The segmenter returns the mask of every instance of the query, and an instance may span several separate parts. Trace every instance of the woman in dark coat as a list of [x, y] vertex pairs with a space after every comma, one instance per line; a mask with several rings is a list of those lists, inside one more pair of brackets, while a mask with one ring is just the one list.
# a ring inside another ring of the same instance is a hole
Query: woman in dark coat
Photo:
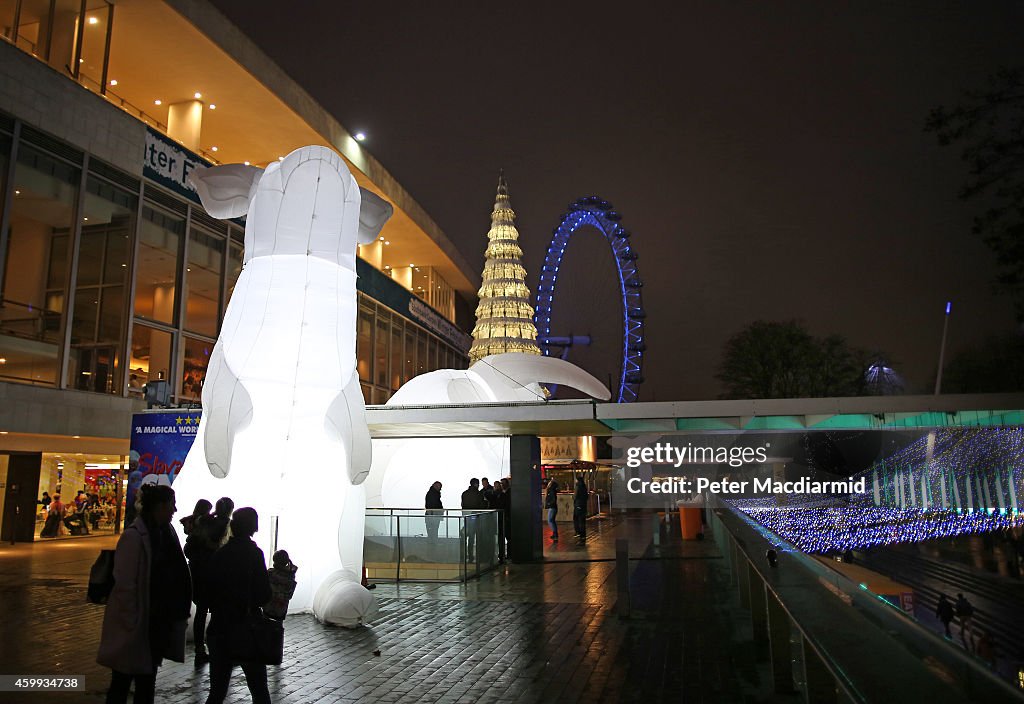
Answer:
[[[211, 616], [208, 632], [208, 643], [210, 651], [210, 692], [206, 704], [221, 704], [227, 695], [233, 667], [232, 656], [227, 647], [229, 633], [240, 623], [244, 622], [249, 613], [270, 601], [272, 594], [264, 553], [250, 538], [258, 530], [258, 515], [254, 508], [246, 507], [235, 511], [230, 523], [231, 539], [211, 557], [206, 576], [206, 590]], [[261, 664], [241, 664], [254, 704], [270, 704], [266, 666]]]
[[210, 512], [214, 506], [206, 499], [199, 499], [191, 515], [181, 519], [186, 538], [184, 552], [188, 562], [192, 578], [193, 595], [192, 599], [196, 606], [196, 612], [193, 622], [193, 632], [195, 648], [194, 664], [197, 669], [209, 661], [205, 643], [205, 634], [208, 609], [205, 593], [205, 576], [209, 560], [219, 545], [219, 539], [214, 543], [211, 534], [213, 517]]
[[181, 663], [184, 659], [185, 629], [190, 611], [191, 586], [188, 568], [171, 521], [175, 511], [174, 490], [165, 485], [149, 485], [140, 488], [141, 512], [134, 522], [126, 528], [118, 542], [114, 560], [114, 586], [106, 606], [97, 662], [112, 669], [112, 679], [106, 700], [107, 704], [126, 703], [131, 683], [135, 681], [134, 704], [154, 702], [156, 671], [165, 656]]

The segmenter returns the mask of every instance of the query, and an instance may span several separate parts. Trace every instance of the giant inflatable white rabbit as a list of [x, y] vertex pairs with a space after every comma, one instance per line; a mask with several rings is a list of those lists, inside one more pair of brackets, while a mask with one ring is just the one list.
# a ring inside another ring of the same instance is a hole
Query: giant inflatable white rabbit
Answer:
[[[435, 437], [431, 438], [379, 439], [374, 441], [373, 467], [366, 483], [367, 505], [398, 508], [422, 508], [426, 490], [435, 481], [442, 481], [442, 502], [446, 508], [459, 508], [461, 494], [472, 477], [488, 477], [491, 481], [509, 475], [508, 437]], [[386, 405], [391, 406], [431, 404], [477, 404], [547, 400], [542, 383], [565, 385], [602, 401], [611, 398], [608, 389], [586, 371], [562, 359], [519, 353], [507, 353], [484, 357], [466, 370], [443, 369], [415, 377], [401, 387]]]
[[246, 215], [244, 264], [227, 308], [220, 335], [213, 350], [202, 393], [203, 413], [197, 437], [174, 484], [179, 510], [190, 511], [198, 498], [232, 497], [237, 507], [252, 506], [260, 513], [260, 530], [254, 538], [266, 553], [274, 545], [287, 550], [298, 567], [298, 586], [290, 606], [291, 612], [311, 610], [320, 621], [352, 626], [371, 619], [376, 609], [372, 595], [359, 585], [363, 551], [365, 496], [362, 484], [371, 466], [371, 445], [356, 367], [356, 245], [373, 241], [393, 211], [389, 203], [360, 188], [340, 157], [327, 147], [311, 146], [298, 149], [264, 170], [237, 164], [198, 169], [189, 176], [207, 212], [221, 220]]

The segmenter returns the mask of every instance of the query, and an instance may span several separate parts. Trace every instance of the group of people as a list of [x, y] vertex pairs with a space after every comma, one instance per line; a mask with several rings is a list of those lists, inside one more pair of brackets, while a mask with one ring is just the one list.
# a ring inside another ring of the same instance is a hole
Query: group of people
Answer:
[[[573, 524], [577, 543], [583, 546], [586, 542], [586, 522], [589, 511], [590, 492], [582, 475], [577, 475], [576, 482], [573, 493]], [[557, 521], [558, 507], [557, 495], [561, 487], [556, 480], [552, 478], [545, 487], [544, 506], [547, 511], [547, 518], [551, 531], [550, 539], [554, 542], [558, 541], [559, 537]]]
[[[471, 512], [483, 510], [497, 510], [498, 532], [498, 559], [504, 561], [508, 553], [508, 547], [511, 537], [511, 499], [510, 482], [508, 478], [497, 480], [492, 484], [487, 477], [479, 479], [472, 478], [467, 489], [461, 493], [460, 508], [465, 512], [470, 512], [467, 519], [466, 542], [468, 560], [475, 560], [476, 541], [478, 529], [476, 518]], [[444, 513], [444, 509], [441, 497], [442, 482], [436, 480], [427, 491], [425, 499], [427, 537], [436, 541], [438, 537], [438, 529]]]
[[192, 514], [180, 520], [187, 539], [183, 550], [171, 523], [176, 510], [174, 490], [168, 485], [141, 485], [137, 499], [137, 517], [124, 531], [117, 545], [114, 561], [114, 586], [107, 603], [97, 661], [113, 670], [106, 700], [108, 704], [126, 702], [133, 681], [135, 704], [154, 702], [156, 673], [164, 658], [184, 662], [185, 633], [192, 603], [197, 607], [193, 625], [196, 668], [210, 665], [210, 690], [206, 704], [220, 704], [226, 697], [234, 664], [241, 666], [254, 703], [270, 703], [266, 665], [253, 663], [236, 663], [229, 649], [230, 634], [244, 623], [250, 613], [261, 608], [266, 616], [283, 619], [295, 587], [296, 567], [283, 549], [274, 554], [273, 567], [267, 571], [264, 554], [251, 538], [258, 531], [258, 513], [251, 507], [235, 509], [231, 498], [219, 498], [215, 507], [205, 499], [198, 501]]
[[50, 538], [57, 537], [65, 530], [71, 535], [89, 535], [91, 526], [94, 531], [99, 530], [99, 523], [114, 507], [110, 501], [102, 502], [98, 493], [90, 493], [80, 490], [72, 501], [65, 504], [61, 499], [61, 493], [55, 493], [52, 497], [45, 490], [38, 502], [45, 517], [43, 526], [40, 532], [40, 538]]
[[935, 614], [943, 625], [945, 631], [944, 636], [951, 640], [952, 636], [950, 625], [955, 618], [960, 622], [960, 637], [965, 649], [977, 655], [994, 668], [995, 663], [994, 647], [990, 634], [978, 632], [973, 621], [974, 607], [966, 598], [963, 593], [958, 593], [956, 601], [952, 603], [945, 594], [940, 595]]

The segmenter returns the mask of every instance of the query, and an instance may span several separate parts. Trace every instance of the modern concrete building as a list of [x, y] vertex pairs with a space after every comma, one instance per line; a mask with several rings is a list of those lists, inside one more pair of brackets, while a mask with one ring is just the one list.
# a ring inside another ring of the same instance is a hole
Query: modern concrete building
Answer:
[[100, 476], [106, 480], [127, 454], [131, 412], [143, 406], [143, 386], [154, 381], [166, 382], [172, 404], [198, 404], [207, 362], [242, 262], [244, 223], [210, 219], [187, 182], [188, 171], [199, 165], [239, 162], [263, 166], [308, 143], [331, 146], [343, 157], [360, 185], [391, 201], [396, 211], [377, 242], [359, 249], [358, 371], [367, 403], [382, 403], [406, 380], [427, 370], [466, 367], [478, 277], [436, 224], [362, 144], [209, 3], [198, 0], [9, 0], [0, 8], [0, 162], [0, 503], [14, 491], [23, 507], [31, 510], [40, 491], [62, 487], [72, 495]]

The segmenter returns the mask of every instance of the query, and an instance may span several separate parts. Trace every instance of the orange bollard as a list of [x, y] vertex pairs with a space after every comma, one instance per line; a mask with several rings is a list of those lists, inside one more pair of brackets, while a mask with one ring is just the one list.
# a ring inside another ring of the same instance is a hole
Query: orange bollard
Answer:
[[685, 540], [691, 540], [696, 539], [697, 534], [702, 531], [702, 508], [680, 507], [679, 511], [680, 515], [680, 522], [682, 537]]

